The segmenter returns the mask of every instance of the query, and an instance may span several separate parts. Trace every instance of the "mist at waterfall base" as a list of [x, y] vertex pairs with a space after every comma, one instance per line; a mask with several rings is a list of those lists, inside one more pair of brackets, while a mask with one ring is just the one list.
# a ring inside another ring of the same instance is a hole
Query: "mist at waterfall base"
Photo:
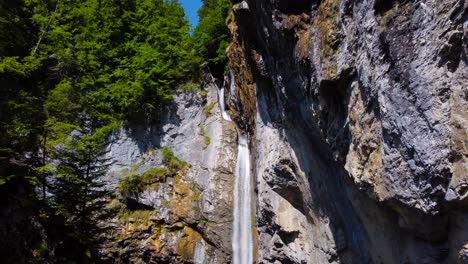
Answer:
[[[238, 135], [238, 152], [235, 173], [235, 183], [233, 199], [234, 204], [233, 219], [233, 231], [232, 238], [233, 260], [234, 264], [253, 264], [253, 245], [251, 213], [251, 190], [250, 167], [250, 155], [248, 145], [248, 138], [240, 133], [237, 127]], [[231, 119], [225, 109], [224, 92], [224, 88], [218, 89], [218, 96], [221, 114], [224, 120], [231, 121]], [[231, 74], [231, 85], [235, 82]]]

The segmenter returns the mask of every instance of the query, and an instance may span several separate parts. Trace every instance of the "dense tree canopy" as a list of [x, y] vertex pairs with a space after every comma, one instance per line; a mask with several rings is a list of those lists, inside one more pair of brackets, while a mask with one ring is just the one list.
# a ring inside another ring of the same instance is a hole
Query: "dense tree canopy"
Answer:
[[226, 50], [229, 43], [229, 32], [225, 22], [231, 7], [229, 0], [203, 0], [203, 6], [198, 10], [199, 20], [199, 25], [195, 30], [193, 36], [196, 50], [199, 56], [205, 58], [208, 62], [212, 71], [216, 75], [223, 75], [227, 63]]
[[2, 0], [0, 26], [0, 79], [2, 98], [0, 109], [2, 132], [14, 138], [1, 146], [12, 144], [15, 149], [35, 134], [40, 122], [50, 119], [75, 124], [79, 114], [86, 113], [102, 126], [117, 120], [141, 118], [157, 118], [158, 109], [169, 101], [177, 84], [197, 77], [199, 65], [206, 60], [214, 72], [222, 72], [226, 64], [225, 50], [228, 43], [228, 32], [224, 21], [230, 6], [228, 0], [204, 0], [204, 6], [199, 10], [200, 24], [189, 37], [189, 27], [182, 8], [177, 1], [151, 0], [84, 0], [36, 0], [10, 1]]
[[[229, 0], [204, 0], [204, 6], [199, 10], [200, 22], [191, 37], [189, 25], [178, 0], [0, 0], [0, 136], [0, 188], [4, 188], [11, 181], [36, 187], [35, 197], [50, 214], [59, 214], [72, 223], [85, 223], [94, 208], [98, 178], [105, 174], [106, 163], [100, 158], [109, 133], [117, 126], [125, 122], [155, 122], [179, 85], [199, 81], [200, 70], [206, 62], [213, 73], [221, 76], [226, 66], [225, 50], [228, 43], [228, 31], [224, 22], [230, 7]], [[54, 187], [46, 181], [55, 176]], [[47, 199], [47, 191], [53, 194], [56, 199]], [[14, 170], [24, 165], [29, 169]], [[22, 165], [16, 164], [19, 159]]]
[[0, 32], [2, 36], [0, 43], [0, 87], [2, 96], [0, 110], [1, 133], [9, 136], [3, 139], [2, 146], [19, 150], [21, 146], [31, 145], [34, 135], [42, 134], [41, 123], [51, 124], [55, 120], [62, 123], [76, 124], [80, 115], [85, 114], [93, 118], [97, 125], [106, 125], [119, 119], [148, 118], [157, 113], [156, 109], [168, 101], [177, 83], [183, 81], [193, 68], [189, 67], [194, 56], [189, 39], [187, 22], [184, 18], [183, 10], [176, 1], [130, 0], [126, 1], [102, 0], [88, 0], [84, 1], [68, 0], [26, 0], [22, 2], [2, 1], [1, 9]]

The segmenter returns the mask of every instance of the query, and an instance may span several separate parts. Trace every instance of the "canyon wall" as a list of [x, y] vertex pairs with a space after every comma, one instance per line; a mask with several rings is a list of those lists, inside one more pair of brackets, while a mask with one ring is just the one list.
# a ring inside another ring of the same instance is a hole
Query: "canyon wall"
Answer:
[[258, 234], [258, 263], [467, 263], [468, 235], [468, 195], [467, 130], [468, 126], [467, 1], [450, 0], [446, 1], [316, 0], [297, 1], [275, 0], [255, 1], [233, 1], [233, 16], [228, 19], [232, 40], [228, 53], [235, 82], [231, 89], [228, 104], [233, 119], [250, 137], [256, 188], [256, 222]]
[[[115, 130], [109, 139], [105, 156], [112, 164], [103, 184], [111, 195], [98, 200], [106, 206], [94, 216], [98, 221], [99, 256], [104, 263], [243, 263], [253, 258], [255, 263], [363, 264], [468, 264], [468, 3], [464, 0], [389, 1], [381, 0], [231, 0], [233, 9], [226, 21], [231, 33], [231, 42], [227, 51], [230, 64], [222, 81], [205, 72], [201, 86], [192, 90], [178, 90], [156, 124], [128, 124]], [[0, 232], [5, 238], [1, 248], [5, 256], [14, 247], [14, 256], [29, 255], [44, 257], [44, 263], [61, 262], [54, 253], [59, 244], [68, 245], [55, 226], [41, 226], [39, 219], [45, 216], [28, 207], [27, 190], [20, 184], [10, 191], [24, 198], [3, 194]], [[23, 171], [26, 167], [0, 149], [0, 172]]]
[[[228, 83], [217, 82], [208, 73], [202, 92], [180, 91], [175, 95], [161, 122], [151, 127], [141, 126], [122, 127], [113, 134], [106, 155], [114, 162], [106, 178], [106, 188], [114, 192], [114, 197], [108, 201], [108, 208], [117, 212], [112, 218], [101, 223], [104, 233], [102, 234], [103, 246], [101, 250], [104, 260], [110, 263], [179, 263], [229, 263], [231, 258], [232, 198], [237, 150], [237, 132], [233, 123], [223, 120], [218, 101], [218, 90]], [[162, 147], [171, 150], [177, 158], [187, 164], [174, 174], [162, 177], [147, 185], [137, 193], [124, 195], [119, 189], [119, 182], [133, 175], [145, 175], [146, 172], [171, 166], [163, 163]]]

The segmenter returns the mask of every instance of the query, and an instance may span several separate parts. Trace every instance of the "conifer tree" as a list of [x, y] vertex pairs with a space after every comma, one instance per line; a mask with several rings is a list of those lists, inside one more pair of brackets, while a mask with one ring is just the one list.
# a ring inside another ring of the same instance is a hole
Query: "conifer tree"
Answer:
[[89, 121], [78, 131], [73, 132], [70, 141], [59, 151], [60, 157], [58, 162], [55, 176], [56, 181], [53, 189], [54, 201], [58, 206], [59, 212], [65, 216], [69, 224], [76, 227], [76, 231], [79, 238], [86, 242], [96, 230], [96, 218], [103, 206], [103, 198], [109, 193], [104, 187], [103, 177], [105, 176], [110, 165], [109, 159], [105, 158], [106, 154], [106, 144], [101, 129], [94, 129], [91, 125]]

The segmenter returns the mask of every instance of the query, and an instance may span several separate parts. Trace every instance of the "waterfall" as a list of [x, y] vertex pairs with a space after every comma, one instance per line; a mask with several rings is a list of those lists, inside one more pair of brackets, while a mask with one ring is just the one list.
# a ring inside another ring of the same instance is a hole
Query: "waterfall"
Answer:
[[225, 106], [225, 102], [224, 87], [220, 88], [222, 89], [218, 89], [218, 98], [221, 114], [223, 119], [229, 121], [231, 121], [231, 119], [227, 112], [226, 113]]
[[[233, 198], [234, 201], [232, 246], [233, 252], [233, 264], [253, 264], [253, 242], [252, 229], [251, 194], [250, 160], [250, 155], [248, 145], [248, 138], [240, 133], [238, 128], [238, 153], [235, 172], [235, 184]], [[224, 120], [232, 121], [225, 109], [224, 94], [224, 87], [218, 90], [219, 103], [222, 116]], [[231, 73], [231, 87], [233, 86], [234, 80]]]
[[239, 133], [238, 140], [238, 154], [235, 175], [235, 188], [233, 197], [234, 203], [234, 218], [232, 242], [233, 254], [233, 264], [253, 264], [253, 244], [251, 220], [251, 195], [250, 162], [250, 158], [247, 137]]

